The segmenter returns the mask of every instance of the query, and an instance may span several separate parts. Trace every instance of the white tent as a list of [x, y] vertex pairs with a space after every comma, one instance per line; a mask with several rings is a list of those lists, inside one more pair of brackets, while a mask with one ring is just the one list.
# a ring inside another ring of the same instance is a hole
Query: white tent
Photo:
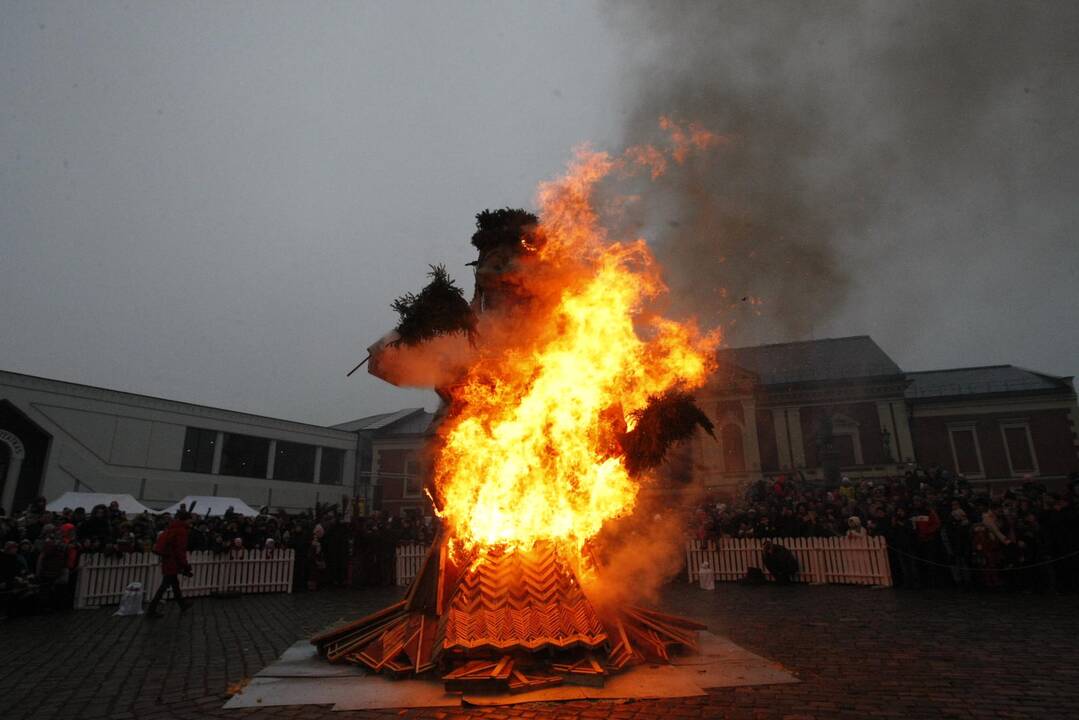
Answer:
[[233, 497], [201, 496], [192, 496], [188, 495], [178, 502], [165, 508], [158, 512], [175, 514], [183, 504], [189, 511], [202, 516], [210, 515], [215, 516], [222, 516], [231, 507], [234, 513], [244, 516], [254, 517], [259, 514], [258, 510], [254, 509], [241, 499]]
[[134, 514], [153, 511], [128, 494], [93, 493], [75, 492], [66, 492], [55, 500], [47, 504], [46, 509], [51, 512], [58, 512], [68, 508], [73, 509], [82, 508], [89, 513], [98, 504], [108, 507], [113, 501], [117, 502], [120, 510], [125, 513]]

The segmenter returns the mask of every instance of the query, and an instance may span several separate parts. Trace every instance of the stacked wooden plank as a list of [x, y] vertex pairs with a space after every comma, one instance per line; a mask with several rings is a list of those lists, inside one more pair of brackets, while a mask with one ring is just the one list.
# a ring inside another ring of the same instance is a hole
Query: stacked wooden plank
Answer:
[[502, 656], [497, 660], [488, 659], [468, 661], [441, 677], [448, 692], [505, 692], [518, 693], [557, 685], [563, 682], [562, 675], [546, 673], [534, 667], [532, 663], [518, 664], [511, 656]]
[[504, 691], [509, 689], [509, 682], [514, 669], [514, 660], [509, 656], [503, 656], [496, 660], [479, 660], [469, 661], [442, 676], [447, 691], [459, 691], [466, 692], [491, 689]]
[[552, 545], [540, 544], [529, 551], [489, 551], [481, 561], [473, 564], [463, 574], [444, 616], [441, 648], [444, 652], [461, 654], [477, 649], [538, 651], [546, 648], [599, 647], [607, 641], [607, 635], [592, 606], [581, 590], [576, 578]]
[[706, 629], [706, 626], [687, 619], [633, 606], [626, 605], [619, 608], [620, 620], [624, 629], [624, 635], [628, 640], [628, 649], [650, 661], [669, 661], [673, 653], [685, 651], [698, 652], [697, 631]]
[[405, 598], [381, 611], [311, 638], [322, 656], [331, 662], [350, 662], [397, 677], [438, 672], [449, 691], [523, 692], [567, 681], [601, 685], [609, 673], [637, 663], [667, 661], [677, 652], [697, 649], [697, 631], [705, 627], [693, 621], [634, 606], [605, 607], [599, 615], [582, 590], [570, 566], [554, 546], [541, 544], [529, 551], [489, 548], [458, 566], [448, 554], [444, 541], [432, 546]]
[[398, 676], [421, 674], [435, 668], [435, 644], [438, 622], [435, 616], [406, 610], [403, 601], [370, 616], [315, 637], [311, 641], [318, 646], [321, 654], [332, 662], [346, 661], [364, 665], [375, 672], [385, 672]]
[[550, 662], [550, 669], [562, 676], [568, 681], [577, 684], [585, 684], [595, 686], [603, 686], [606, 678], [609, 674], [608, 670], [596, 657], [592, 652], [586, 652], [578, 656], [566, 658], [560, 662]]

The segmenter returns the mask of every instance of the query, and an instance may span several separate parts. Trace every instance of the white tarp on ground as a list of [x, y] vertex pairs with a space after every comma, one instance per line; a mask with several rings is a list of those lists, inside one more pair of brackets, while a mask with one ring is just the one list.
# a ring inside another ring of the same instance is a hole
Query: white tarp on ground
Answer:
[[356, 710], [421, 707], [458, 707], [462, 705], [503, 705], [527, 702], [602, 699], [639, 699], [701, 696], [706, 694], [704, 688], [799, 683], [799, 679], [778, 664], [744, 649], [726, 638], [704, 631], [699, 634], [700, 654], [677, 656], [670, 665], [663, 664], [635, 666], [608, 678], [602, 687], [569, 684], [517, 694], [448, 694], [440, 681], [416, 679], [393, 680], [379, 675], [369, 675], [354, 665], [333, 665], [317, 655], [317, 649], [307, 640], [301, 640], [285, 651], [280, 659], [261, 671], [224, 705], [225, 709], [311, 704], [334, 704], [333, 710]]
[[210, 515], [215, 516], [222, 516], [231, 507], [234, 513], [244, 516], [254, 517], [259, 514], [258, 510], [254, 509], [241, 499], [233, 497], [203, 496], [194, 496], [188, 495], [178, 502], [163, 509], [158, 512], [174, 514], [183, 504], [188, 510], [202, 516]]
[[72, 509], [83, 508], [88, 513], [99, 504], [108, 507], [113, 501], [117, 501], [120, 511], [129, 514], [135, 514], [154, 511], [141, 503], [129, 494], [92, 493], [76, 492], [66, 492], [55, 500], [47, 504], [46, 509], [51, 512], [58, 512], [68, 508]]

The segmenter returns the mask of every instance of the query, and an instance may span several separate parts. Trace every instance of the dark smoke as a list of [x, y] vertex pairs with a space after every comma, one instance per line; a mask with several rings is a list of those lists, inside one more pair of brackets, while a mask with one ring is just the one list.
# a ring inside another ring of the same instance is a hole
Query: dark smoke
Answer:
[[[626, 220], [653, 240], [681, 310], [699, 315], [706, 324], [727, 324], [730, 344], [802, 338], [823, 331], [838, 316], [895, 344], [910, 340], [956, 277], [978, 272], [988, 280], [1035, 257], [1057, 254], [1060, 261], [1075, 263], [1075, 249], [1063, 245], [1076, 229], [1075, 191], [1079, 189], [1076, 75], [1079, 63], [1079, 3], [970, 2], [764, 2], [615, 2], [606, 9], [627, 53], [625, 145], [661, 141], [660, 115], [696, 122], [730, 139], [718, 152], [693, 156], [631, 206]], [[989, 254], [996, 260], [992, 269], [981, 265]]]

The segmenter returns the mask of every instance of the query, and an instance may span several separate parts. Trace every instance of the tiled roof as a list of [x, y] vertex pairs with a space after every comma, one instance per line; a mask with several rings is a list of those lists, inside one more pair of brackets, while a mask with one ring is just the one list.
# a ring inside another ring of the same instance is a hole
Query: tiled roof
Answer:
[[477, 648], [537, 650], [548, 647], [564, 648], [573, 646], [598, 647], [607, 641], [607, 635], [590, 602], [586, 599], [573, 574], [552, 546], [540, 544], [530, 551], [507, 552], [490, 550], [462, 575], [444, 619], [441, 648], [448, 651], [467, 651]]
[[868, 336], [847, 337], [765, 345], [720, 350], [718, 356], [720, 363], [732, 364], [757, 375], [762, 385], [774, 385], [902, 375], [902, 371], [890, 357]]
[[906, 391], [907, 398], [926, 398], [1021, 392], [1074, 392], [1070, 378], [1049, 375], [1010, 365], [961, 368], [907, 373], [907, 377], [911, 382]]

